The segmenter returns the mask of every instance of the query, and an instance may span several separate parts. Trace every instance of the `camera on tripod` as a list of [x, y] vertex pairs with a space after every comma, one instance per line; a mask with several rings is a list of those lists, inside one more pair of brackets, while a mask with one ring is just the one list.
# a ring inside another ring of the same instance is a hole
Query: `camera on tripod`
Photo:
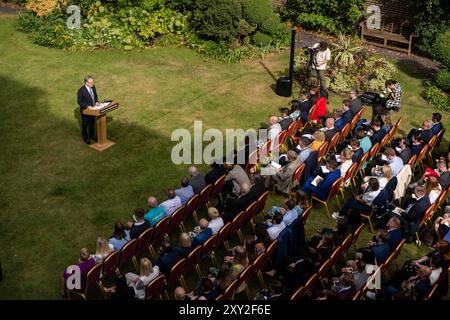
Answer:
[[304, 53], [307, 55], [315, 55], [319, 50], [319, 48], [318, 47], [314, 48], [310, 47], [305, 47], [304, 49]]

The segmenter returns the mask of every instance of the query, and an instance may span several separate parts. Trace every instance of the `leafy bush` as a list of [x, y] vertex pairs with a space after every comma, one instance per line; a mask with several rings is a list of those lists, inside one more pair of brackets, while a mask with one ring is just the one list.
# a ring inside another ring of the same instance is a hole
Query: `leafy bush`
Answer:
[[66, 26], [66, 17], [60, 11], [55, 11], [51, 13], [46, 15], [41, 18], [41, 23], [38, 29], [34, 34], [34, 42], [39, 45], [58, 48], [65, 48], [70, 46], [73, 44], [73, 40], [69, 31]]
[[428, 103], [433, 105], [440, 110], [445, 111], [450, 111], [450, 96], [448, 95], [437, 87], [428, 83], [427, 83], [425, 91], [425, 98]]
[[175, 34], [180, 35], [185, 31], [187, 23], [184, 15], [174, 11], [170, 9], [165, 8], [158, 11], [154, 12], [149, 16], [144, 25], [141, 26], [138, 34], [145, 39], [154, 38], [158, 36], [170, 34]]
[[381, 92], [385, 87], [385, 82], [390, 79], [395, 79], [398, 73], [398, 71], [395, 65], [387, 60], [383, 58], [375, 56], [371, 56], [364, 61], [364, 66], [360, 70], [357, 75], [360, 82], [359, 88], [363, 91], [370, 91]]
[[435, 42], [438, 35], [443, 33], [450, 28], [450, 6], [448, 5], [448, 1], [438, 0], [412, 0], [416, 14], [414, 18], [414, 32], [416, 36], [416, 41], [419, 49], [423, 52], [433, 57], [433, 45]]
[[269, 46], [272, 42], [273, 41], [271, 36], [258, 31], [253, 36], [253, 42], [256, 46], [260, 47], [264, 47]]
[[209, 39], [220, 40], [230, 42], [238, 37], [239, 33], [239, 23], [242, 18], [242, 8], [240, 0], [216, 0], [212, 6], [210, 0], [196, 0], [196, 8], [193, 15], [191, 23], [199, 36]]
[[438, 35], [435, 42], [433, 46], [433, 57], [437, 60], [441, 62], [449, 68], [450, 68], [450, 30], [447, 30], [447, 31], [443, 33]]
[[354, 54], [355, 54], [361, 51], [363, 47], [357, 46], [353, 43], [352, 39], [345, 37], [342, 33], [339, 36], [338, 42], [332, 44], [333, 48], [334, 48], [333, 53], [334, 56], [333, 61], [337, 66], [342, 67], [347, 67], [352, 65], [355, 63]]
[[36, 32], [39, 28], [41, 23], [41, 19], [36, 15], [30, 11], [24, 11], [19, 14], [18, 22], [20, 30], [24, 31], [25, 33], [29, 33]]
[[437, 87], [445, 91], [450, 92], [450, 71], [448, 70], [440, 70], [436, 75], [434, 80]]
[[26, 4], [26, 8], [31, 11], [35, 13], [36, 15], [41, 17], [42, 16], [47, 15], [54, 11], [57, 8], [63, 5], [66, 5], [67, 1], [68, 0], [28, 0]]
[[287, 0], [286, 6], [282, 13], [282, 18], [299, 24], [305, 27], [328, 32], [334, 34], [341, 32], [346, 33], [354, 32], [358, 23], [364, 15], [364, 0]]
[[270, 35], [274, 33], [279, 29], [281, 22], [279, 16], [273, 12], [271, 0], [242, 0], [243, 15], [244, 19], [250, 23], [258, 26], [259, 31]]
[[196, 0], [165, 0], [165, 4], [168, 8], [184, 13], [192, 12], [195, 8]]

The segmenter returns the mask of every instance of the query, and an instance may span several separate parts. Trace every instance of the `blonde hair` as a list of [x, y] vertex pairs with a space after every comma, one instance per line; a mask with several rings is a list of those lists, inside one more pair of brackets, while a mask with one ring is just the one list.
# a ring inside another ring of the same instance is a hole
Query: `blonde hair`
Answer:
[[109, 245], [107, 240], [106, 239], [102, 237], [98, 237], [97, 239], [96, 250], [96, 255], [101, 256], [105, 256], [111, 252], [112, 250]]
[[140, 259], [140, 276], [148, 276], [154, 272], [153, 267], [151, 262], [148, 258], [144, 257]]
[[179, 245], [180, 247], [189, 248], [192, 246], [191, 241], [191, 239], [188, 233], [181, 233], [179, 239]]
[[388, 165], [383, 165], [382, 168], [382, 172], [384, 177], [388, 179], [388, 180], [392, 178], [393, 174], [391, 167]]
[[216, 208], [212, 207], [211, 206], [208, 210], [208, 216], [212, 219], [218, 218], [220, 216], [219, 212]]
[[427, 178], [426, 183], [426, 194], [429, 194], [431, 191], [436, 190], [440, 190], [439, 185], [439, 181], [436, 177], [432, 176], [431, 176]]
[[316, 131], [313, 136], [314, 136], [316, 142], [317, 141], [324, 142], [325, 140], [325, 133], [322, 131]]
[[352, 159], [353, 153], [349, 148], [346, 148], [342, 150], [341, 154], [343, 158], [343, 159], [348, 160]]
[[241, 246], [236, 246], [234, 252], [234, 264], [240, 264], [244, 266], [247, 266], [249, 262], [248, 256], [247, 255], [247, 251], [245, 247]]

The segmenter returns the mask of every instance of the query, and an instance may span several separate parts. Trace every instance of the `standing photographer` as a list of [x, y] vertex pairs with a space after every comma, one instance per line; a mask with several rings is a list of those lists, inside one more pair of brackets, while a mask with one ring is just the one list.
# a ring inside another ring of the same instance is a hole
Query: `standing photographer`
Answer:
[[314, 55], [312, 62], [313, 76], [316, 76], [318, 78], [322, 92], [328, 97], [328, 92], [326, 82], [325, 75], [327, 64], [331, 59], [331, 52], [326, 41], [322, 41], [319, 43], [314, 44], [311, 48], [311, 54]]

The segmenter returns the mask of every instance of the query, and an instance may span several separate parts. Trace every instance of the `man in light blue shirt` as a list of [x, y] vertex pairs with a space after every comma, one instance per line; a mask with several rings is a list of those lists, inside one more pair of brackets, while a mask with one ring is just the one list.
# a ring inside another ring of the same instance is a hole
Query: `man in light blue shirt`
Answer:
[[397, 176], [397, 175], [403, 167], [404, 166], [403, 161], [400, 157], [396, 156], [395, 150], [392, 148], [388, 148], [385, 150], [385, 154], [388, 163], [391, 168], [393, 175], [393, 176]]
[[284, 203], [284, 207], [280, 210], [283, 215], [283, 222], [288, 226], [299, 217], [299, 212], [296, 208], [295, 204], [293, 200], [289, 198], [287, 198]]
[[161, 219], [165, 217], [164, 209], [158, 206], [158, 203], [156, 198], [152, 196], [148, 198], [148, 204], [150, 209], [144, 216], [144, 220], [148, 221], [151, 227], [154, 227]]
[[175, 194], [175, 190], [171, 189], [167, 189], [167, 195], [168, 199], [160, 204], [160, 207], [162, 207], [166, 216], [169, 216], [179, 208], [182, 206], [180, 197], [179, 197]]
[[180, 198], [182, 205], [184, 205], [194, 196], [194, 192], [193, 188], [189, 183], [189, 178], [184, 176], [181, 180], [181, 188], [175, 190], [176, 195]]
[[309, 145], [310, 145], [310, 141], [309, 139], [305, 137], [301, 137], [299, 143], [299, 144], [296, 150], [298, 154], [297, 159], [298, 159], [300, 164], [304, 163], [305, 161], [309, 156], [311, 152]]

